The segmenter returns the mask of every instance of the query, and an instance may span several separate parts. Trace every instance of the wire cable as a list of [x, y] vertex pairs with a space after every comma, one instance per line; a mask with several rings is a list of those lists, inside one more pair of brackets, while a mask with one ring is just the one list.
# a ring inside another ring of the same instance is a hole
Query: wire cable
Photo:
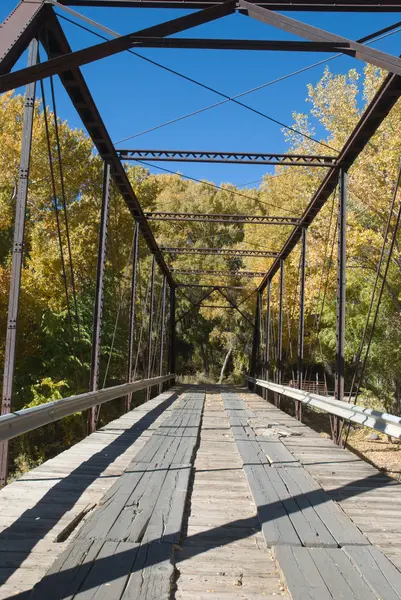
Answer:
[[[57, 111], [53, 78], [51, 75], [50, 80], [50, 85], [54, 119], [54, 126], [56, 141], [56, 145], [60, 179], [61, 196], [63, 209], [65, 230], [66, 235], [68, 258], [69, 262], [70, 276], [73, 298], [76, 325], [77, 325], [78, 340], [81, 342], [80, 320], [78, 310], [77, 297], [74, 270], [70, 237], [69, 228], [66, 197], [64, 175], [61, 152], [61, 148], [59, 132]], [[82, 359], [82, 351], [81, 353], [81, 361]]]
[[[315, 143], [333, 151], [338, 152], [338, 150], [323, 142], [318, 140], [299, 130], [252, 107], [208, 85], [202, 83], [195, 79], [183, 74], [160, 63], [142, 55], [132, 50], [127, 50], [127, 52], [142, 60], [166, 71], [217, 95], [223, 98], [228, 102], [232, 102], [266, 119]], [[108, 38], [64, 16], [57, 13], [59, 17], [91, 33], [99, 38], [109, 41]], [[111, 29], [110, 32], [114, 37], [122, 37], [116, 32], [111, 33]], [[133, 136], [131, 138], [127, 138], [114, 143], [117, 144], [137, 136]]]
[[49, 162], [54, 209], [56, 220], [58, 241], [60, 257], [62, 272], [62, 276], [66, 301], [68, 319], [70, 331], [71, 341], [74, 347], [74, 333], [73, 329], [68, 286], [62, 239], [60, 219], [54, 169], [52, 155], [48, 115], [43, 80], [40, 80], [41, 93], [43, 104], [43, 111], [47, 146]]

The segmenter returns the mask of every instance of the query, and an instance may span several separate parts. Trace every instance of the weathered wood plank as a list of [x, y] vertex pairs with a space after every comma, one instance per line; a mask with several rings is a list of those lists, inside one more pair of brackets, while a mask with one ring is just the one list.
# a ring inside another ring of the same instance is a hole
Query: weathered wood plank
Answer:
[[386, 600], [400, 600], [401, 596], [401, 572], [381, 553], [379, 549], [373, 546], [358, 547], [356, 546], [346, 546], [342, 549], [378, 598], [383, 598]]

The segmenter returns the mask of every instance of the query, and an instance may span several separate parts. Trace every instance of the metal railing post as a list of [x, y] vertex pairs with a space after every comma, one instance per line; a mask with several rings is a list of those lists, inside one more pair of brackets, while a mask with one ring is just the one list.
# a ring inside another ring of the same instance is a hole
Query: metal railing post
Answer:
[[[176, 292], [174, 287], [170, 287], [170, 311], [169, 334], [169, 343], [168, 362], [169, 374], [174, 374], [176, 370]], [[174, 385], [175, 381], [174, 379], [173, 383]]]
[[[257, 366], [259, 354], [260, 342], [260, 322], [261, 300], [261, 292], [258, 292], [255, 313], [255, 317], [253, 333], [253, 338], [251, 358], [249, 371], [251, 377], [256, 377], [257, 373]], [[256, 391], [256, 386], [250, 384], [249, 388]]]
[[[163, 376], [164, 356], [164, 349], [165, 327], [166, 300], [167, 279], [163, 275], [162, 294], [162, 306], [160, 332], [160, 343], [159, 366], [159, 376]], [[163, 389], [163, 383], [159, 387], [159, 393], [162, 393]]]
[[[149, 379], [151, 378], [152, 364], [152, 337], [153, 329], [154, 295], [155, 269], [155, 257], [153, 254], [152, 258], [151, 273], [150, 295], [149, 314], [148, 339], [148, 355], [147, 378]], [[146, 399], [149, 400], [151, 396], [151, 388], [147, 388]]]
[[[300, 305], [298, 333], [298, 360], [297, 379], [298, 389], [302, 389], [303, 369], [304, 345], [304, 321], [305, 299], [305, 277], [306, 255], [306, 228], [303, 228], [302, 232], [301, 249], [300, 278]], [[296, 400], [295, 407], [296, 419], [301, 420], [302, 418], [302, 403]]]
[[[127, 370], [127, 381], [129, 384], [132, 380], [134, 333], [135, 333], [135, 308], [136, 294], [137, 272], [138, 253], [139, 241], [139, 225], [136, 221], [134, 228], [133, 252], [132, 269], [131, 287], [130, 302], [129, 327], [128, 355]], [[131, 409], [132, 394], [128, 394], [125, 399], [125, 412], [127, 412]]]
[[[271, 305], [271, 280], [269, 279], [267, 283], [266, 311], [265, 336], [265, 348], [264, 373], [264, 377], [267, 381], [269, 378], [269, 370], [270, 348], [270, 333]], [[264, 389], [264, 397], [267, 401], [268, 397], [268, 390]]]
[[[92, 347], [89, 391], [94, 391], [98, 390], [99, 384], [100, 368], [102, 325], [104, 301], [104, 285], [107, 254], [107, 245], [110, 207], [110, 197], [111, 183], [110, 166], [105, 162], [103, 177], [103, 187], [98, 250], [96, 285], [96, 291], [93, 318]], [[97, 423], [98, 411], [98, 407], [91, 407], [88, 412], [87, 422], [89, 434], [95, 431]]]
[[[282, 258], [280, 261], [280, 270], [279, 293], [279, 306], [278, 329], [277, 352], [277, 383], [281, 385], [283, 375], [282, 370], [283, 366], [282, 362], [283, 356], [283, 302], [284, 276], [284, 261]], [[280, 396], [276, 396], [276, 402], [275, 402], [278, 407], [280, 406]]]
[[[17, 333], [23, 254], [26, 210], [31, 152], [36, 86], [35, 82], [27, 85], [24, 100], [24, 110], [19, 173], [17, 192], [12, 255], [11, 278], [10, 283], [4, 368], [1, 415], [11, 413], [11, 407], [15, 366]], [[0, 443], [0, 486], [6, 485], [8, 472], [8, 442], [4, 441]], [[38, 41], [34, 39], [30, 42], [28, 62], [28, 66], [36, 65], [38, 58]]]
[[[347, 205], [347, 173], [345, 169], [340, 169], [339, 176], [338, 209], [337, 244], [338, 244], [337, 261], [337, 292], [336, 315], [336, 366], [335, 395], [336, 399], [342, 401], [344, 396], [344, 360], [345, 338], [345, 318], [346, 286], [346, 227]], [[338, 417], [333, 417], [332, 422], [332, 433], [333, 439], [336, 444], [340, 444], [341, 440], [343, 421]]]

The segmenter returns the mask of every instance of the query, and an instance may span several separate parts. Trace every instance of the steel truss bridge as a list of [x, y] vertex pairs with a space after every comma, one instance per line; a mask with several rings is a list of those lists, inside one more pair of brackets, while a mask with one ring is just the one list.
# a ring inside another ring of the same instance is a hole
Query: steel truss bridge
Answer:
[[[401, 600], [401, 485], [343, 448], [346, 428], [352, 423], [401, 439], [401, 417], [365, 408], [347, 398], [344, 391], [346, 290], [347, 178], [349, 170], [401, 97], [401, 58], [370, 47], [370, 42], [399, 28], [399, 22], [356, 41], [299, 21], [299, 13], [401, 13], [401, 0], [336, 0], [247, 1], [241, 0], [21, 0], [0, 28], [0, 94], [25, 85], [23, 128], [16, 199], [0, 425], [0, 558], [1, 598], [40, 600], [147, 600], [222, 596], [240, 598], [237, 593], [297, 600]], [[191, 49], [229, 51], [336, 52], [385, 70], [386, 76], [340, 151], [326, 148], [325, 155], [217, 150], [115, 148], [80, 68], [101, 59], [140, 48]], [[85, 392], [21, 411], [13, 410], [18, 328], [35, 100], [44, 79], [57, 76], [104, 165], [89, 390]], [[301, 215], [274, 214], [262, 208], [255, 215], [145, 211], [127, 175], [125, 161], [247, 164], [322, 169], [320, 182]], [[304, 377], [305, 299], [308, 229], [334, 192], [337, 200], [337, 296], [335, 386], [333, 397]], [[185, 385], [176, 380], [177, 326], [185, 327], [198, 309], [236, 311], [252, 333], [252, 349], [244, 387]], [[100, 377], [107, 250], [112, 184], [129, 209], [134, 225], [131, 271], [126, 383], [102, 388]], [[158, 243], [154, 221], [216, 225], [290, 227], [285, 243], [280, 248], [204, 247], [192, 242], [184, 247]], [[10, 463], [9, 440], [86, 410], [88, 434], [82, 441], [6, 486]], [[261, 40], [170, 37], [236, 13], [287, 33], [298, 40]], [[283, 341], [286, 260], [296, 248], [300, 248], [297, 372], [289, 383]], [[171, 10], [174, 18], [122, 36], [87, 16], [86, 8], [120, 8], [130, 14], [142, 8]], [[147, 317], [147, 343], [142, 376], [138, 380], [135, 366], [139, 255], [143, 246], [151, 257], [148, 295], [142, 301]], [[100, 43], [73, 51], [62, 26], [67, 17], [106, 33]], [[303, 407], [328, 415], [332, 441], [321, 436], [303, 423]], [[123, 415], [102, 427], [98, 426], [101, 405], [123, 398]], [[188, 266], [195, 255], [222, 257], [218, 268], [210, 270]], [[258, 259], [258, 270], [244, 268], [243, 259]], [[256, 313], [250, 317], [244, 304], [254, 296]], [[401, 177], [400, 171], [392, 193], [394, 207]], [[28, 66], [18, 61], [28, 48]], [[271, 336], [274, 317], [277, 321], [277, 336]], [[277, 298], [278, 312], [273, 315], [273, 297]], [[383, 512], [375, 513], [379, 496]], [[47, 58], [39, 63], [39, 47]], [[174, 8], [186, 13], [176, 18]], [[269, 268], [259, 270], [262, 259]]]

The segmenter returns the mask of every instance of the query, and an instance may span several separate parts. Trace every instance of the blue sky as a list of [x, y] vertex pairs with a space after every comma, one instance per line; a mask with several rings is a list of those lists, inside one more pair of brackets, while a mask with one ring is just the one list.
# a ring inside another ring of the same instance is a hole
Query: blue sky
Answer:
[[[83, 67], [83, 73], [113, 140], [116, 141], [221, 100], [218, 96], [125, 52]], [[280, 127], [232, 103], [227, 103], [219, 107], [116, 146], [154, 149], [177, 149], [285, 152], [287, 147]], [[158, 49], [140, 50], [141, 54], [232, 96], [330, 56], [319, 53], [301, 53]], [[292, 111], [304, 112], [308, 111], [306, 84], [318, 82], [324, 69], [323, 65], [240, 99], [245, 103], [287, 124], [292, 124]], [[292, 17], [353, 39], [357, 39], [381, 28], [401, 20], [400, 14], [338, 13], [290, 13]], [[74, 9], [122, 34], [133, 32], [149, 26], [184, 14], [188, 11], [149, 9], [112, 9], [79, 7]], [[291, 36], [241, 15], [237, 14], [183, 33], [182, 37], [208, 37], [262, 39], [296, 39]], [[260, 179], [269, 168], [261, 166], [164, 163], [160, 165], [199, 178], [204, 178], [216, 183], [231, 182], [238, 185]], [[62, 20], [63, 27], [73, 49], [77, 49], [100, 42], [100, 39]], [[82, 127], [79, 118], [58, 81], [56, 87], [59, 116], [75, 127]], [[401, 31], [373, 46], [395, 55], [401, 53]], [[346, 57], [330, 62], [330, 69], [335, 73], [343, 72], [352, 67], [362, 70], [365, 63]], [[0, 22], [4, 19], [16, 4], [16, 0], [3, 0], [0, 4]], [[27, 56], [23, 56], [16, 67], [25, 65]], [[56, 9], [58, 13], [68, 16], [62, 9]]]

